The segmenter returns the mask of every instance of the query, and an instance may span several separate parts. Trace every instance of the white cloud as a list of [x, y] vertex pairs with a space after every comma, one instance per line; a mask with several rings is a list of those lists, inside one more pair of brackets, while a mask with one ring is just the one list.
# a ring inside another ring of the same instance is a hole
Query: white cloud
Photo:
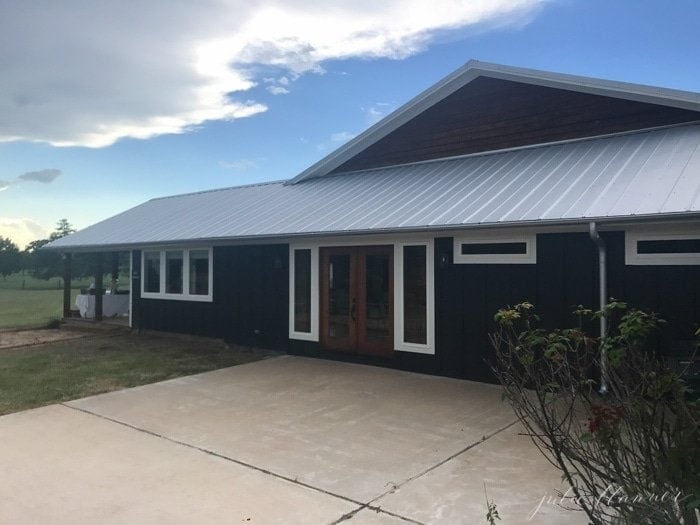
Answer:
[[21, 1], [4, 3], [0, 19], [2, 78], [0, 85], [0, 142], [16, 140], [44, 141], [59, 146], [106, 146], [123, 137], [145, 138], [168, 133], [180, 133], [209, 120], [244, 118], [266, 110], [265, 106], [243, 96], [258, 82], [254, 71], [271, 68], [281, 71], [272, 86], [286, 89], [300, 74], [323, 71], [323, 61], [333, 59], [390, 57], [400, 59], [420, 51], [446, 31], [468, 28], [478, 30], [487, 24], [516, 26], [529, 19], [544, 0], [443, 0], [435, 3], [422, 0], [342, 0], [331, 3], [303, 0], [257, 0], [204, 0], [196, 2], [152, 1], [134, 4], [101, 0], [85, 3]]
[[9, 238], [23, 250], [29, 242], [39, 239], [48, 238], [50, 232], [34, 220], [29, 218], [18, 218], [0, 217], [0, 236]]
[[267, 91], [274, 95], [278, 95], [287, 94], [291, 91], [290, 90], [284, 87], [276, 85], [266, 87]]
[[61, 170], [57, 169], [45, 169], [43, 170], [26, 172], [17, 177], [22, 180], [39, 182], [47, 184], [53, 182], [57, 177], [61, 175]]
[[330, 137], [331, 142], [339, 143], [343, 143], [353, 138], [356, 134], [346, 131], [341, 132], [333, 133]]
[[[341, 132], [332, 133], [328, 139], [316, 145], [317, 150], [321, 151], [326, 150], [332, 147], [334, 148], [348, 141], [356, 136], [356, 134], [348, 131], [339, 131]], [[303, 143], [305, 141], [302, 139]]]
[[367, 108], [361, 108], [365, 111], [366, 118], [368, 125], [372, 125], [380, 120], [389, 113], [395, 109], [395, 104], [386, 102], [378, 102]]
[[11, 182], [10, 181], [0, 180], [0, 191], [3, 191], [9, 188], [11, 184]]
[[245, 171], [259, 167], [258, 161], [263, 159], [261, 158], [256, 160], [243, 158], [231, 161], [220, 161], [219, 164], [220, 167], [237, 171]]

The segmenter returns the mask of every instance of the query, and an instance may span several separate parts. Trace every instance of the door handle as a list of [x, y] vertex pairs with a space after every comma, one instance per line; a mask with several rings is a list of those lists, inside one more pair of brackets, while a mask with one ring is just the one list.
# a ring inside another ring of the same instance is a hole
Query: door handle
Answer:
[[354, 322], [356, 319], [356, 306], [357, 308], [356, 302], [356, 298], [353, 298], [352, 300], [350, 314], [351, 314], [351, 318]]

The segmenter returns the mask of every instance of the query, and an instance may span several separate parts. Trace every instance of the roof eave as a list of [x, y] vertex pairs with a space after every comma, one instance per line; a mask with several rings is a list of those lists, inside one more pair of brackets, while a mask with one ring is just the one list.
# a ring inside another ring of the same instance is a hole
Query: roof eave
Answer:
[[595, 222], [605, 226], [677, 221], [678, 220], [700, 220], [700, 211], [687, 211], [637, 215], [586, 217], [580, 217], [568, 219], [546, 219], [484, 223], [438, 225], [335, 231], [321, 231], [280, 234], [201, 238], [193, 239], [176, 239], [165, 241], [147, 241], [131, 243], [120, 243], [99, 245], [45, 246], [41, 248], [66, 253], [117, 252], [154, 247], [212, 245], [224, 245], [228, 243], [260, 243], [274, 241], [283, 243], [293, 239], [316, 237], [338, 237], [392, 234], [404, 234], [438, 232], [449, 232], [459, 230], [492, 229], [501, 228], [531, 228], [585, 225]]

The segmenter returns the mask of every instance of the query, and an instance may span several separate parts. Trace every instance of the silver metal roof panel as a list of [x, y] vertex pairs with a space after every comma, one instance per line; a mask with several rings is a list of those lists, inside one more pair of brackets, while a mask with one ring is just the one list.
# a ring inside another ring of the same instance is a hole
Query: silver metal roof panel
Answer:
[[400, 230], [438, 229], [465, 226], [614, 219], [656, 215], [700, 213], [700, 125], [694, 124], [474, 155], [343, 174], [337, 177], [322, 177], [291, 185], [281, 182], [244, 186], [155, 199], [50, 244], [54, 249], [77, 249], [252, 238]]

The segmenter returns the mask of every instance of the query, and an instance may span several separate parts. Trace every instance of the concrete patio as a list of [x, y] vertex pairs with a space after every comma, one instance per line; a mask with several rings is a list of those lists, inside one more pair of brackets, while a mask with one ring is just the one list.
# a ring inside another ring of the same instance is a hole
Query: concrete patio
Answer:
[[520, 435], [516, 420], [496, 386], [337, 362], [284, 356], [0, 417], [0, 469], [4, 478], [0, 488], [0, 522], [25, 523], [52, 522], [287, 523], [486, 523], [485, 485], [504, 523], [587, 523], [582, 514], [566, 512], [548, 501], [529, 519], [543, 497], [554, 499], [555, 489], [563, 489], [559, 474], [541, 457], [528, 438]]

